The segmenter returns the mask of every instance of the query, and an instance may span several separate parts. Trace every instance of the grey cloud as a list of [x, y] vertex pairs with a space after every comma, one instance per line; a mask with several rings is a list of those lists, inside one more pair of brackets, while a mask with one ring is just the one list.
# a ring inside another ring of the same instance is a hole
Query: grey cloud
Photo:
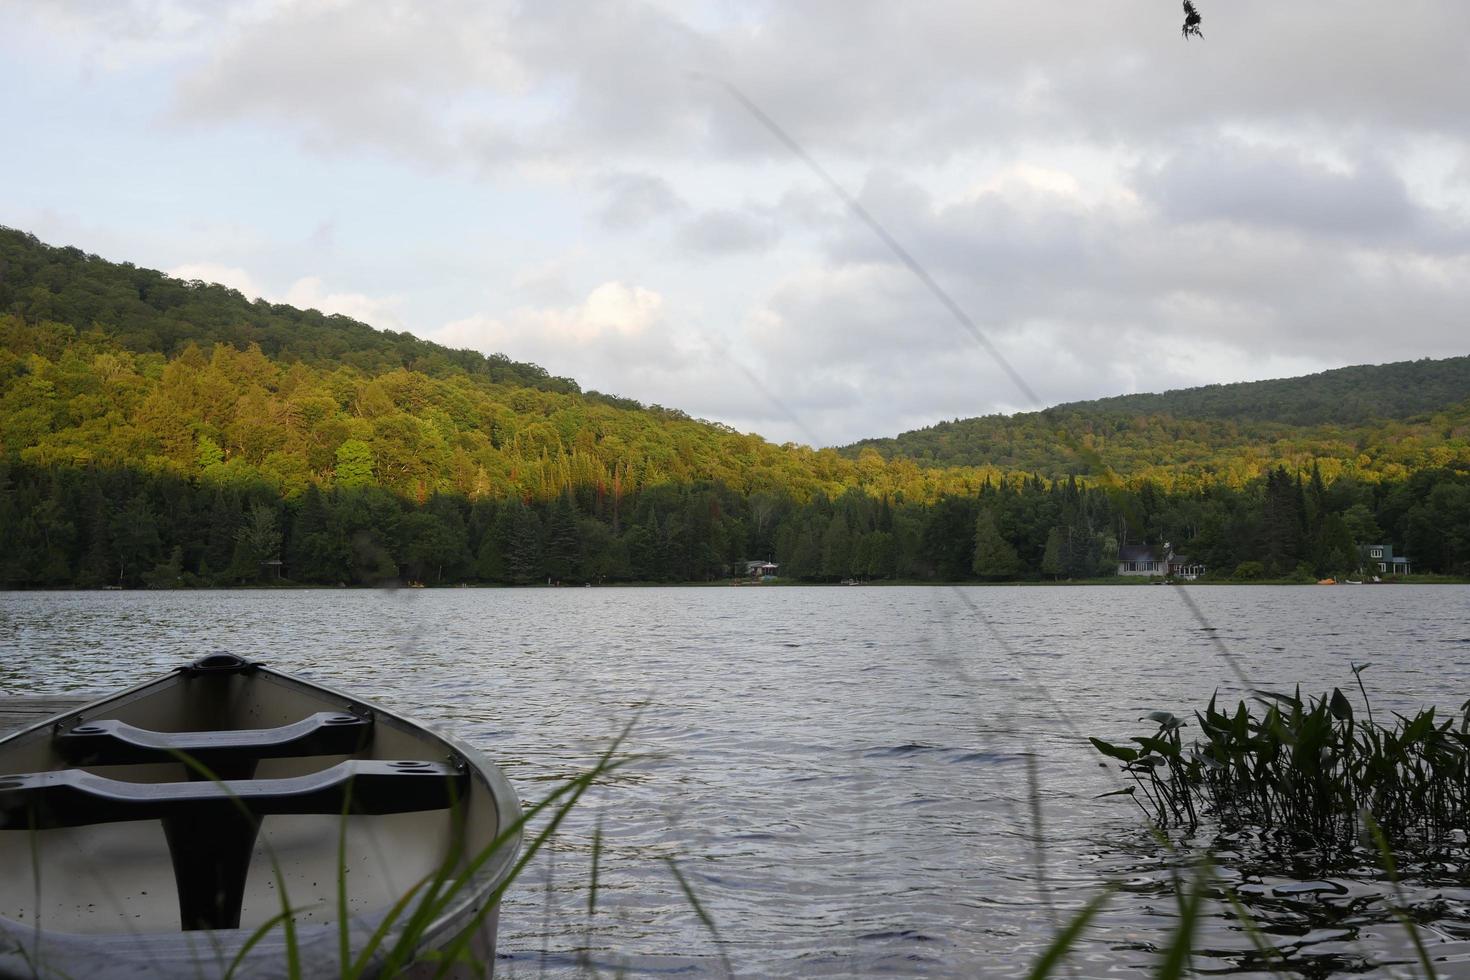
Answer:
[[1470, 6], [1417, 0], [1387, 7], [1378, 0], [1346, 0], [1329, 8], [1243, 0], [1209, 10], [1206, 42], [1183, 44], [1173, 14], [1151, 0], [1067, 6], [1062, 16], [1027, 5], [947, 0], [916, 6], [868, 0], [771, 5], [754, 28], [747, 19], [692, 27], [672, 11], [633, 0], [595, 4], [543, 0], [534, 4], [290, 5], [216, 41], [209, 59], [191, 74], [179, 98], [180, 115], [198, 123], [238, 115], [276, 120], [320, 144], [365, 141], [449, 163], [465, 148], [482, 151], [493, 166], [520, 158], [592, 161], [613, 153], [669, 155], [680, 160], [758, 157], [788, 162], [790, 155], [721, 88], [690, 73], [733, 81], [810, 149], [823, 155], [900, 163], [939, 160], [1021, 138], [1173, 143], [1182, 130], [1275, 124], [1296, 131], [1366, 127], [1388, 134], [1418, 131], [1468, 133], [1460, 92], [1470, 89], [1470, 65], [1461, 40], [1470, 30]]
[[620, 231], [640, 228], [655, 220], [685, 210], [688, 206], [667, 181], [654, 175], [637, 173], [620, 173], [603, 177], [598, 183], [604, 195], [603, 203], [597, 214], [599, 222], [607, 229]]
[[[911, 185], [878, 184], [865, 189], [863, 203], [874, 213], [894, 212], [891, 230], [978, 323], [1047, 403], [1093, 397], [1137, 387], [1145, 390], [1291, 373], [1347, 364], [1463, 353], [1463, 309], [1470, 304], [1470, 249], [1444, 252], [1405, 247], [1397, 237], [1377, 246], [1301, 228], [1305, 216], [1285, 226], [1261, 222], [1180, 224], [1162, 208], [1088, 208], [1068, 199], [1017, 199], [987, 193], [972, 201], [941, 207]], [[892, 417], [971, 415], [1030, 407], [979, 347], [863, 226], [835, 224], [828, 252], [837, 265], [795, 273], [769, 294], [749, 340], [779, 381], [796, 381], [787, 365], [819, 364], [847, 379], [865, 398], [850, 405], [852, 438], [885, 430]], [[1397, 223], [1379, 218], [1367, 230], [1396, 229]]]
[[376, 4], [362, 8], [347, 4], [283, 6], [221, 38], [206, 62], [187, 75], [177, 94], [172, 118], [182, 122], [211, 123], [238, 116], [273, 121], [298, 131], [309, 145], [330, 150], [373, 144], [421, 160], [440, 162], [452, 153], [457, 137], [448, 112], [474, 93], [514, 87], [517, 69], [486, 40], [496, 35], [491, 8], [461, 3], [448, 8], [405, 4]]
[[[1051, 401], [1111, 393], [1132, 380], [1149, 388], [1221, 379], [1179, 353], [1191, 344], [1218, 357], [1220, 372], [1463, 353], [1463, 311], [1470, 306], [1470, 248], [1463, 220], [1415, 200], [1397, 163], [1420, 137], [1467, 160], [1470, 5], [1430, 0], [1345, 0], [1329, 5], [1246, 0], [1207, 4], [1204, 42], [1180, 41], [1177, 5], [1140, 0], [1044, 7], [984, 0], [829, 0], [770, 5], [723, 20], [728, 5], [702, 7], [697, 27], [681, 19], [683, 7], [630, 1], [457, 2], [432, 6], [387, 3], [279, 4], [190, 27], [172, 65], [183, 74], [173, 117], [184, 124], [261, 123], [327, 151], [370, 148], [407, 157], [425, 168], [461, 167], [498, 176], [518, 166], [602, 195], [585, 206], [606, 229], [630, 228], [676, 214], [675, 244], [693, 255], [746, 257], [783, 236], [782, 267], [743, 273], [782, 278], [750, 289], [763, 298], [747, 353], [815, 430], [845, 439], [938, 418], [1017, 406], [1009, 384], [942, 308], [727, 92], [689, 70], [734, 82], [845, 182]], [[925, 186], [938, 173], [1045, 159], [1050, 148], [1078, 147], [1146, 162], [1125, 176], [1138, 200], [1093, 201], [1001, 189], [944, 202]], [[716, 373], [664, 350], [679, 334], [672, 326], [551, 368], [597, 386], [711, 415], [704, 394]], [[780, 201], [783, 210], [700, 210], [748, 197]], [[751, 183], [699, 197], [699, 175]], [[1312, 162], [1322, 152], [1349, 160], [1343, 173]], [[1292, 149], [1264, 149], [1244, 141], [1259, 137]], [[531, 356], [569, 356], [548, 343]], [[136, 5], [129, 24], [153, 8]]]
[[769, 219], [745, 212], [727, 209], [716, 209], [701, 213], [682, 227], [676, 237], [676, 245], [682, 252], [706, 255], [721, 255], [764, 250], [775, 244], [780, 234], [777, 225]]
[[1417, 206], [1411, 201], [1401, 178], [1379, 160], [1368, 159], [1346, 173], [1336, 172], [1290, 151], [1247, 147], [1231, 140], [1193, 145], [1173, 155], [1153, 172], [1139, 175], [1133, 185], [1143, 195], [1155, 202], [1169, 218], [1182, 221], [1218, 220], [1297, 229], [1312, 233], [1372, 239], [1398, 236], [1426, 223]]

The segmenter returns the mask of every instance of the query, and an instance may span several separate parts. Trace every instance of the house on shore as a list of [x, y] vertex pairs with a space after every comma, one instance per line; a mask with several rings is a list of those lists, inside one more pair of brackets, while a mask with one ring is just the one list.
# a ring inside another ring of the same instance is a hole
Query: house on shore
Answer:
[[779, 566], [774, 562], [756, 560], [745, 562], [745, 576], [751, 580], [758, 581], [776, 578]]
[[1165, 577], [1186, 580], [1194, 580], [1205, 574], [1205, 565], [1181, 554], [1175, 553], [1169, 543], [1165, 542], [1162, 546], [1136, 545], [1122, 545], [1119, 549], [1117, 574], [1121, 576], [1140, 576]]
[[1167, 562], [1154, 547], [1146, 545], [1122, 545], [1119, 549], [1118, 562], [1118, 576], [1163, 576], [1167, 574]]
[[1407, 575], [1411, 573], [1411, 561], [1405, 556], [1394, 556], [1392, 544], [1368, 544], [1360, 547], [1361, 560], [1364, 571], [1370, 574]]

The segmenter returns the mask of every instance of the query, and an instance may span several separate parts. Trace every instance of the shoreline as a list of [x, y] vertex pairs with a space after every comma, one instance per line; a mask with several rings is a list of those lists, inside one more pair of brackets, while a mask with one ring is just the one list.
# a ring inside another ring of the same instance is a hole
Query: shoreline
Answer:
[[[1029, 587], [1050, 588], [1112, 586], [1137, 587], [1152, 585], [1252, 587], [1257, 586], [1320, 586], [1327, 583], [1289, 579], [1266, 579], [1243, 581], [1226, 579], [1168, 580], [1151, 577], [1130, 577], [1124, 576], [1092, 579], [980, 581], [976, 580], [929, 580], [913, 579], [846, 582], [788, 581], [753, 582], [742, 580], [691, 581], [679, 582], [639, 581], [605, 583], [549, 584], [461, 583], [437, 585], [409, 585], [399, 582], [377, 584], [329, 585], [300, 583], [244, 584], [221, 586], [184, 586], [166, 589], [143, 587], [134, 588], [111, 586], [92, 588], [70, 586], [14, 589], [0, 587], [0, 593], [106, 592], [161, 592], [284, 591], [365, 591], [528, 590], [683, 588], [848, 588], [928, 587], [939, 588], [966, 587]], [[1374, 582], [1336, 582], [1331, 585], [1362, 585], [1385, 586], [1410, 585], [1470, 585], [1470, 577], [1441, 575], [1423, 576], [1416, 575], [1390, 581]]]

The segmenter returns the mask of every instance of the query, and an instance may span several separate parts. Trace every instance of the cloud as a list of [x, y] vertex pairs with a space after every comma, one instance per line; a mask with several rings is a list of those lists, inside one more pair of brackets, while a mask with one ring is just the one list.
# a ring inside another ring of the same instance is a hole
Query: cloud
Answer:
[[[1041, 8], [989, 0], [936, 0], [917, 6], [870, 0], [748, 5], [661, 0], [396, 2], [268, 0], [216, 9], [202, 0], [134, 3], [26, 7], [25, 38], [0, 54], [32, 54], [24, 73], [77, 108], [20, 126], [40, 140], [39, 152], [6, 159], [18, 216], [64, 211], [65, 187], [43, 200], [34, 159], [75, 160], [111, 120], [87, 115], [98, 74], [147, 121], [164, 120], [137, 150], [158, 153], [128, 179], [150, 220], [116, 194], [87, 206], [89, 232], [123, 259], [165, 254], [178, 272], [258, 291], [289, 282], [284, 299], [385, 325], [443, 323], [433, 338], [528, 359], [597, 387], [794, 438], [850, 439], [958, 415], [1031, 407], [936, 298], [723, 83], [734, 84], [880, 221], [1048, 401], [1464, 350], [1462, 312], [1470, 303], [1470, 123], [1460, 94], [1470, 86], [1470, 4], [1344, 0], [1329, 7], [1251, 0], [1207, 5], [1204, 42], [1181, 42], [1178, 10], [1147, 0]], [[226, 193], [181, 195], [161, 161], [178, 158], [205, 173], [211, 156], [271, 149], [272, 205], [242, 212]]]
[[681, 252], [715, 256], [766, 250], [776, 243], [780, 235], [780, 229], [771, 219], [732, 209], [715, 209], [703, 212], [683, 225], [676, 234], [675, 245]]
[[358, 292], [330, 291], [320, 277], [308, 276], [296, 280], [285, 292], [282, 302], [305, 309], [316, 309], [324, 313], [347, 316], [381, 329], [398, 330], [403, 328], [397, 313], [399, 299], [391, 296], [373, 296]]
[[502, 352], [514, 359], [536, 362], [557, 375], [577, 377], [585, 386], [606, 389], [619, 372], [647, 369], [676, 373], [688, 353], [676, 339], [664, 317], [664, 298], [654, 290], [613, 280], [597, 286], [576, 304], [556, 307], [521, 307], [501, 316], [478, 314], [449, 322], [429, 335], [432, 340], [455, 347], [468, 347], [486, 352]]
[[199, 281], [223, 285], [238, 291], [248, 298], [254, 299], [263, 295], [264, 291], [247, 271], [242, 268], [207, 262], [195, 262], [181, 265], [166, 270], [166, 274], [175, 278], [187, 281]]
[[674, 191], [668, 181], [650, 174], [620, 173], [603, 177], [597, 182], [604, 195], [604, 199], [596, 215], [602, 226], [610, 230], [619, 231], [639, 229], [656, 220], [671, 215], [687, 208], [687, 204]]
[[1425, 212], [1410, 200], [1403, 179], [1381, 160], [1371, 157], [1355, 161], [1351, 169], [1335, 170], [1292, 149], [1248, 146], [1235, 140], [1215, 140], [1208, 143], [1196, 143], [1170, 155], [1159, 167], [1138, 176], [1137, 192], [1161, 208], [1165, 218], [1185, 222], [1214, 220], [1295, 229], [1310, 234], [1377, 240], [1403, 235], [1427, 224]]
[[297, 279], [282, 293], [260, 284], [254, 275], [243, 268], [208, 262], [192, 262], [169, 268], [166, 274], [179, 279], [216, 283], [237, 290], [249, 299], [263, 298], [305, 309], [315, 309], [323, 313], [347, 316], [381, 329], [403, 329], [397, 311], [401, 301], [397, 296], [372, 296], [364, 293], [329, 289], [320, 276], [308, 276]]
[[[1185, 219], [1147, 198], [1155, 189], [1112, 195], [1108, 204], [1088, 203], [1067, 180], [1049, 179], [1018, 189], [1013, 182], [985, 183], [974, 196], [939, 200], [909, 181], [873, 179], [860, 195], [864, 207], [877, 216], [893, 215], [889, 227], [1006, 356], [1046, 404], [1144, 390], [1304, 373], [1344, 364], [1464, 353], [1460, 313], [1470, 300], [1470, 250], [1406, 245], [1407, 229], [1448, 220], [1398, 196], [1405, 218], [1371, 214], [1354, 224], [1333, 221], [1334, 198], [1362, 189], [1352, 169], [1345, 178], [1304, 166], [1292, 171], [1306, 180], [1319, 178], [1325, 190], [1297, 188], [1302, 201], [1283, 215], [1238, 204]], [[930, 292], [863, 225], [836, 221], [825, 241], [829, 260], [790, 273], [762, 299], [761, 314], [748, 320], [748, 341], [772, 386], [795, 394], [792, 407], [846, 440], [939, 418], [1034, 408]], [[800, 394], [811, 373], [825, 380], [829, 403], [804, 401]]]

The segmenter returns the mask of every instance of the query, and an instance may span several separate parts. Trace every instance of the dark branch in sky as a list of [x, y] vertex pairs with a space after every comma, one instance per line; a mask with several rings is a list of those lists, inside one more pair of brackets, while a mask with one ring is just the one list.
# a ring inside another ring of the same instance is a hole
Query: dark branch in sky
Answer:
[[1185, 18], [1182, 30], [1183, 37], [1187, 40], [1191, 35], [1202, 38], [1203, 37], [1201, 29], [1202, 17], [1191, 0], [1183, 0], [1183, 6]]

